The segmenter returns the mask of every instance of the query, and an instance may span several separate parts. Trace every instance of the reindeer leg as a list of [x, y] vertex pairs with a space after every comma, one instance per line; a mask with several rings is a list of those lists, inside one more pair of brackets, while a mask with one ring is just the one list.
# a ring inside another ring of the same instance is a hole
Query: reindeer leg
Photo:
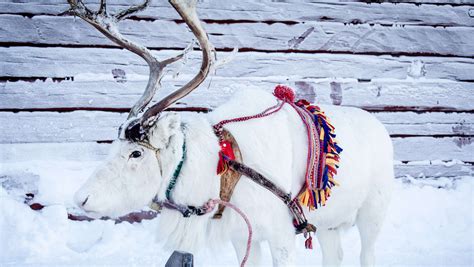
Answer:
[[343, 252], [341, 244], [339, 229], [321, 229], [319, 227], [316, 235], [320, 244], [323, 256], [323, 266], [340, 266], [343, 258]]
[[[253, 241], [252, 244], [248, 260], [245, 266], [260, 266], [261, 254], [261, 249], [260, 242], [256, 241]], [[240, 264], [244, 258], [247, 246], [247, 240], [236, 240], [232, 242], [235, 250], [236, 252], [237, 258]]]

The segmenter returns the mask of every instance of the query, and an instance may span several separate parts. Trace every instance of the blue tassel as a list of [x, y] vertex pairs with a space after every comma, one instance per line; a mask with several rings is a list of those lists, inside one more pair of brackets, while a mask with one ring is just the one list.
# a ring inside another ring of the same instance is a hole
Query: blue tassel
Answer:
[[311, 190], [312, 196], [313, 194], [313, 199], [315, 203], [314, 204], [314, 205], [317, 210], [318, 205], [316, 204], [318, 204], [316, 200], [316, 198], [315, 191], [313, 190]]
[[326, 166], [324, 171], [323, 178], [323, 185], [322, 189], [323, 189], [327, 188], [328, 180], [329, 182], [328, 175], [328, 169]]

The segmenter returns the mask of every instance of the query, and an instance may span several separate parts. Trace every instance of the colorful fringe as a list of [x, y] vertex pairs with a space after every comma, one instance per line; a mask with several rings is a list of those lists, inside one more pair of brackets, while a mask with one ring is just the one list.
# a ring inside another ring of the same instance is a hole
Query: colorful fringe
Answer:
[[[339, 162], [339, 155], [342, 150], [337, 144], [335, 130], [322, 110], [318, 106], [312, 105], [307, 100], [299, 100], [293, 105], [299, 108], [298, 112], [302, 117], [302, 113], [306, 113], [312, 115], [312, 123], [316, 127], [313, 127], [303, 119], [307, 127], [310, 145], [309, 150], [309, 154], [319, 153], [316, 155], [308, 156], [308, 162], [306, 180], [306, 184], [297, 197], [302, 206], [307, 206], [311, 211], [325, 205], [327, 200], [330, 196], [332, 187], [340, 185], [333, 179], [336, 174]], [[315, 148], [311, 149], [311, 143], [316, 144]]]
[[274, 91], [274, 95], [279, 99], [293, 107], [300, 117], [305, 125], [307, 131], [308, 143], [307, 166], [305, 177], [305, 184], [296, 198], [299, 202], [301, 206], [307, 206], [311, 211], [325, 205], [327, 200], [330, 196], [332, 186], [339, 185], [334, 179], [335, 174], [336, 176], [339, 160], [339, 154], [342, 150], [337, 144], [334, 128], [329, 122], [325, 114], [318, 106], [312, 105], [307, 101], [303, 99], [295, 102], [295, 93], [290, 87], [282, 85], [277, 85]]

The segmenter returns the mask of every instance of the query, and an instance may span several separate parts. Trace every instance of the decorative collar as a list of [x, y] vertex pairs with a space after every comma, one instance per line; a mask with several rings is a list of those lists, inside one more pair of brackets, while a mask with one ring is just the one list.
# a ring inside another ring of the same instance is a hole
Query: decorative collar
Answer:
[[172, 200], [171, 198], [171, 194], [174, 189], [176, 185], [177, 180], [179, 176], [183, 165], [186, 158], [186, 151], [187, 153], [186, 147], [186, 143], [185, 136], [183, 140], [182, 151], [182, 155], [181, 159], [173, 173], [173, 175], [168, 185], [166, 192], [166, 199], [170, 201]]

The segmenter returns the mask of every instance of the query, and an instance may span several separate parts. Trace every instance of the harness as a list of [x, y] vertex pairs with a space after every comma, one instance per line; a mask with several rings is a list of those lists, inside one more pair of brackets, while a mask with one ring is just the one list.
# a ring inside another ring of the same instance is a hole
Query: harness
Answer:
[[[279, 100], [277, 104], [255, 115], [242, 117], [221, 121], [213, 126], [214, 132], [218, 138], [221, 149], [217, 171], [221, 176], [220, 201], [211, 200], [200, 206], [183, 205], [175, 202], [172, 197], [172, 192], [175, 186], [186, 157], [186, 142], [184, 137], [182, 149], [182, 157], [175, 170], [166, 190], [166, 200], [160, 201], [156, 195], [152, 202], [158, 206], [179, 211], [185, 218], [194, 215], [200, 216], [212, 212], [216, 203], [220, 204], [217, 212], [213, 215], [213, 219], [221, 219], [226, 204], [229, 204], [232, 193], [242, 174], [271, 192], [287, 206], [292, 216], [296, 234], [304, 233], [307, 238], [305, 244], [307, 248], [312, 248], [311, 232], [316, 232], [316, 227], [308, 222], [304, 214], [301, 203], [312, 209], [325, 204], [326, 200], [329, 196], [331, 187], [337, 184], [332, 177], [337, 173], [338, 154], [341, 150], [332, 138], [336, 136], [333, 132], [334, 128], [324, 119], [324, 123], [314, 123], [312, 113], [300, 107], [308, 102], [294, 104], [294, 93], [287, 87], [277, 86], [274, 94]], [[244, 164], [238, 144], [232, 134], [223, 127], [227, 124], [265, 117], [280, 111], [284, 104], [289, 104], [295, 109], [307, 128], [309, 144], [307, 162], [306, 181], [296, 197], [292, 199], [291, 193], [287, 193], [256, 170]], [[137, 142], [145, 147], [154, 150], [158, 159], [157, 149], [145, 142]], [[329, 159], [331, 164], [325, 163]]]

